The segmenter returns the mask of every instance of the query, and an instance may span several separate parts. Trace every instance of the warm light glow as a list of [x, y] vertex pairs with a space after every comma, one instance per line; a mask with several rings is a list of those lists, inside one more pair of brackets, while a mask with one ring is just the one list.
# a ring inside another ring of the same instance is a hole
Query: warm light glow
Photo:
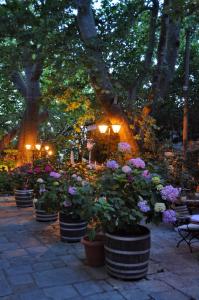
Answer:
[[105, 133], [107, 131], [108, 127], [107, 125], [100, 125], [98, 126], [100, 133]]
[[46, 151], [48, 151], [50, 147], [47, 145], [44, 147]]
[[114, 133], [119, 133], [120, 129], [121, 129], [121, 125], [117, 124], [113, 124], [115, 125], [112, 125], [112, 129]]
[[28, 151], [29, 150], [31, 149], [31, 145], [30, 144], [26, 144], [25, 147]]
[[51, 150], [50, 151], [49, 149], [48, 154], [50, 157], [53, 153], [53, 151]]
[[40, 144], [36, 144], [35, 147], [38, 151], [39, 150], [41, 149], [41, 145]]

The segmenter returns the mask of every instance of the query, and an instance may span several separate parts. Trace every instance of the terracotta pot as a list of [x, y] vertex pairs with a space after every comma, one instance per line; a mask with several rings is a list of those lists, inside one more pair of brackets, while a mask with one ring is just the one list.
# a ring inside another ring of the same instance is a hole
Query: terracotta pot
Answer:
[[94, 267], [98, 267], [103, 266], [105, 261], [104, 244], [104, 236], [102, 235], [96, 235], [96, 237], [94, 241], [89, 241], [88, 236], [84, 236], [81, 240], [81, 242], [84, 246], [88, 265]]

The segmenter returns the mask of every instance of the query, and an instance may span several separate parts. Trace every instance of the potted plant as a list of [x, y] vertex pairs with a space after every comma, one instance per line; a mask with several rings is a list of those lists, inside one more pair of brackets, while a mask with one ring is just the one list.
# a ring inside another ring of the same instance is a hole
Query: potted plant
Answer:
[[152, 174], [146, 169], [145, 162], [139, 158], [134, 159], [130, 159], [126, 165], [120, 166], [116, 161], [110, 160], [106, 163], [106, 168], [98, 182], [99, 190], [98, 188], [99, 197], [95, 204], [98, 217], [105, 232], [105, 258], [106, 268], [109, 274], [117, 278], [130, 280], [135, 279], [139, 279], [145, 277], [147, 273], [150, 253], [150, 231], [147, 227], [140, 224], [144, 219], [147, 223], [153, 221], [156, 223], [162, 219], [167, 223], [176, 221], [175, 212], [170, 207], [179, 195], [180, 190], [169, 186], [163, 186], [163, 181], [159, 176]]
[[36, 182], [35, 191], [35, 197], [33, 201], [34, 203], [36, 220], [42, 222], [51, 222], [56, 221], [58, 217], [59, 205], [60, 198], [62, 195], [61, 180], [61, 176], [58, 172], [52, 171], [50, 173], [45, 174], [45, 179], [41, 178], [38, 178]]
[[28, 207], [32, 207], [33, 205], [33, 191], [34, 179], [32, 175], [31, 165], [27, 164], [13, 170], [11, 174], [15, 189], [14, 193], [17, 207], [21, 207], [23, 208]]
[[59, 216], [60, 226], [60, 232], [61, 240], [65, 242], [79, 242], [86, 232], [87, 224], [87, 210], [90, 204], [93, 200], [93, 190], [91, 185], [80, 176], [73, 174], [65, 183], [63, 190], [63, 196], [60, 200], [60, 212]]
[[87, 211], [87, 219], [88, 223], [87, 230], [87, 234], [81, 239], [81, 243], [84, 245], [87, 263], [90, 266], [94, 267], [98, 267], [104, 265], [105, 260], [104, 245], [104, 234], [102, 231], [101, 223], [99, 219], [97, 217], [97, 213], [96, 208], [94, 200], [91, 204], [90, 202]]

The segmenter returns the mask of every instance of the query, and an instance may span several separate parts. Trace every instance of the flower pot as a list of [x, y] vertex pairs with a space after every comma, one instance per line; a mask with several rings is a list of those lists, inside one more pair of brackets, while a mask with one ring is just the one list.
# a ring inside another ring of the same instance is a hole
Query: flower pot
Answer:
[[32, 207], [33, 205], [33, 190], [15, 190], [15, 194], [16, 206], [19, 207], [24, 208], [28, 207]]
[[35, 209], [35, 213], [36, 221], [43, 222], [53, 222], [57, 220], [58, 218], [58, 213], [56, 212], [51, 212], [49, 213], [43, 210], [41, 210]]
[[84, 236], [81, 240], [81, 242], [84, 246], [88, 265], [92, 266], [93, 267], [98, 267], [104, 265], [105, 260], [104, 245], [104, 236], [102, 235], [96, 235], [95, 240], [93, 241], [89, 241], [88, 236]]
[[139, 234], [124, 235], [105, 233], [105, 261], [106, 267], [108, 274], [116, 278], [127, 280], [135, 280], [143, 278], [147, 275], [149, 258], [150, 254], [150, 233], [149, 229], [143, 226], [139, 226]]
[[79, 242], [86, 232], [87, 224], [85, 221], [78, 219], [73, 219], [69, 217], [69, 216], [62, 212], [61, 211], [59, 215], [60, 231], [61, 241], [65, 242], [69, 242], [71, 243], [75, 242]]

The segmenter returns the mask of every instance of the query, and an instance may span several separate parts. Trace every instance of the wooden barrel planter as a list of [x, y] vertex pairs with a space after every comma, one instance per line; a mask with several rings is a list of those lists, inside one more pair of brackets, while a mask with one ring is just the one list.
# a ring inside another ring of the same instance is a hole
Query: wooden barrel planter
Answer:
[[33, 190], [15, 190], [15, 194], [16, 206], [19, 207], [24, 208], [28, 207], [32, 207], [33, 205]]
[[140, 226], [142, 231], [140, 235], [121, 236], [108, 233], [105, 233], [105, 261], [106, 267], [108, 274], [116, 278], [127, 280], [135, 280], [143, 278], [147, 275], [149, 258], [150, 254], [150, 233], [149, 229], [143, 226]]
[[43, 210], [35, 209], [35, 213], [36, 221], [41, 222], [53, 222], [57, 220], [58, 218], [58, 213], [56, 212], [50, 212], [50, 213]]
[[72, 219], [67, 215], [62, 212], [61, 211], [59, 215], [60, 229], [60, 233], [61, 241], [66, 242], [72, 243], [75, 242], [79, 242], [86, 232], [87, 224], [85, 221], [77, 219]]

